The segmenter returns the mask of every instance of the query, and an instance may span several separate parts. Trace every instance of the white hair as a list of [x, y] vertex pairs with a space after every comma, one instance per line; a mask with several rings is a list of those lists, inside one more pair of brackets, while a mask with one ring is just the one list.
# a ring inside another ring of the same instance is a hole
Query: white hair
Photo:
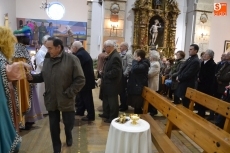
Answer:
[[105, 47], [106, 46], [116, 47], [116, 43], [114, 41], [110, 40], [106, 40], [104, 43]]
[[83, 45], [80, 41], [74, 41], [72, 45], [72, 46], [77, 48], [78, 49], [84, 46]]
[[42, 39], [42, 44], [43, 44], [47, 41], [50, 36], [49, 35], [45, 35]]
[[213, 59], [214, 57], [214, 51], [210, 49], [207, 49], [206, 52], [210, 57], [211, 58]]
[[151, 50], [149, 54], [150, 58], [152, 58], [152, 59], [157, 61], [158, 60], [160, 59], [160, 55], [159, 52], [158, 52], [155, 50]]
[[129, 46], [127, 42], [123, 42], [119, 45], [121, 46], [122, 45], [126, 46], [127, 50], [129, 47]]

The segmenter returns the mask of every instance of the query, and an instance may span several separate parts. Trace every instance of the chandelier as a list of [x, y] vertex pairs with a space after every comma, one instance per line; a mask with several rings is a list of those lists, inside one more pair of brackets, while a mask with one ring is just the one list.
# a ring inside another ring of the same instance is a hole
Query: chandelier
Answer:
[[44, 2], [43, 1], [40, 7], [40, 9], [44, 9], [44, 10], [50, 7], [50, 3], [47, 3], [47, 0]]

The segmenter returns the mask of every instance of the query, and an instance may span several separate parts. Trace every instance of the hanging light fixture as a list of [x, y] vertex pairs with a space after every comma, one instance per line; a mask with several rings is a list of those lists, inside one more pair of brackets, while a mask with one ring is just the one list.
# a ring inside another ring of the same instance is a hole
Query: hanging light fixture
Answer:
[[45, 10], [50, 7], [50, 3], [47, 2], [47, 0], [44, 2], [42, 0], [42, 3], [40, 7], [40, 9], [44, 9]]

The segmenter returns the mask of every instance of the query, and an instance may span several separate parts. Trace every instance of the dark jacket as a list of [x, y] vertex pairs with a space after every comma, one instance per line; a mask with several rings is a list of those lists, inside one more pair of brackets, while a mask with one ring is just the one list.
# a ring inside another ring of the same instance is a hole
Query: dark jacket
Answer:
[[170, 74], [169, 74], [172, 81], [171, 88], [173, 90], [175, 90], [177, 88], [178, 84], [177, 80], [176, 82], [176, 78], [178, 75], [178, 73], [182, 67], [185, 61], [184, 59], [180, 59], [176, 60], [174, 65], [172, 67]]
[[204, 60], [201, 64], [200, 73], [199, 71], [198, 79], [199, 77], [198, 86], [198, 90], [204, 93], [211, 95], [213, 95], [214, 92], [213, 87], [214, 83], [215, 75], [216, 64], [213, 59], [208, 60], [204, 65]]
[[102, 79], [100, 91], [100, 99], [102, 99], [102, 96], [105, 95], [118, 95], [121, 89], [121, 85], [122, 69], [122, 63], [121, 58], [119, 54], [115, 49], [106, 59], [102, 74]]
[[225, 87], [229, 85], [230, 79], [230, 62], [225, 62], [225, 63], [216, 75], [217, 80], [218, 84], [218, 93], [219, 93], [223, 94], [225, 90]]
[[142, 90], [144, 86], [148, 86], [148, 73], [150, 65], [150, 64], [149, 60], [145, 59], [143, 59], [139, 61], [135, 60], [133, 60], [130, 75], [127, 86], [128, 94], [131, 95], [140, 95], [142, 94]]
[[93, 62], [91, 57], [87, 51], [83, 48], [80, 48], [75, 54], [74, 52], [75, 57], [76, 55], [80, 61], [81, 65], [82, 68], [84, 73], [85, 79], [86, 80], [85, 85], [81, 90], [82, 91], [90, 90], [95, 88], [95, 79], [94, 75]]
[[219, 98], [221, 98], [221, 95], [219, 95], [224, 93], [219, 93], [218, 91], [218, 87], [217, 74], [222, 67], [223, 65], [224, 67], [225, 61], [221, 61], [217, 63], [215, 71], [215, 77], [213, 86], [214, 92], [214, 97]]
[[81, 67], [79, 59], [75, 56], [66, 52], [62, 51], [61, 56], [55, 58], [51, 58], [49, 53], [46, 54], [43, 66], [43, 68], [40, 74], [34, 74], [32, 75], [33, 79], [30, 83], [38, 83], [45, 82], [45, 89], [44, 98], [45, 104], [47, 111], [53, 111], [57, 110], [66, 112], [67, 111], [74, 111], [75, 109], [75, 98], [77, 94], [82, 88], [85, 84], [85, 79], [82, 68]]
[[186, 91], [187, 87], [195, 88], [195, 83], [197, 79], [197, 75], [200, 69], [200, 61], [197, 55], [192, 55], [194, 56], [189, 57], [185, 62], [178, 73], [178, 77], [179, 81], [178, 86], [175, 91], [175, 94], [180, 98], [184, 98]]
[[225, 61], [222, 61], [218, 62], [216, 66], [215, 73], [217, 74], [222, 67], [225, 63]]

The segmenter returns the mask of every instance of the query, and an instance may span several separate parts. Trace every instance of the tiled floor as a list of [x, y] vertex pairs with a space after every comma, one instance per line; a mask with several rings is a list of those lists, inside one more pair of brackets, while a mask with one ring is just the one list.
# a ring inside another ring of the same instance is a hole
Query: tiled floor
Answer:
[[[98, 117], [98, 114], [101, 113], [101, 107], [102, 103], [98, 98], [99, 89], [98, 88], [93, 91], [96, 114], [96, 120], [93, 122], [82, 122], [79, 116], [76, 116], [75, 125], [73, 132], [73, 140], [74, 142], [72, 147], [67, 147], [65, 143], [65, 139], [64, 128], [63, 124], [61, 122], [61, 138], [63, 146], [62, 149], [62, 153], [104, 153], [109, 127], [111, 125], [104, 123], [102, 119]], [[39, 121], [35, 124], [33, 129], [29, 131], [25, 131], [21, 132], [23, 139], [20, 150], [20, 153], [52, 153], [52, 145], [49, 131], [49, 127], [48, 116], [45, 117], [45, 118]], [[174, 143], [181, 151], [183, 153], [197, 153], [202, 151], [199, 146], [195, 144], [185, 135], [179, 131], [173, 131], [172, 134], [171, 139]], [[166, 123], [166, 119], [159, 114], [154, 118], [160, 126], [160, 127], [164, 128]], [[158, 152], [153, 145], [153, 152], [156, 153]], [[127, 114], [132, 113], [132, 108], [130, 108]]]

